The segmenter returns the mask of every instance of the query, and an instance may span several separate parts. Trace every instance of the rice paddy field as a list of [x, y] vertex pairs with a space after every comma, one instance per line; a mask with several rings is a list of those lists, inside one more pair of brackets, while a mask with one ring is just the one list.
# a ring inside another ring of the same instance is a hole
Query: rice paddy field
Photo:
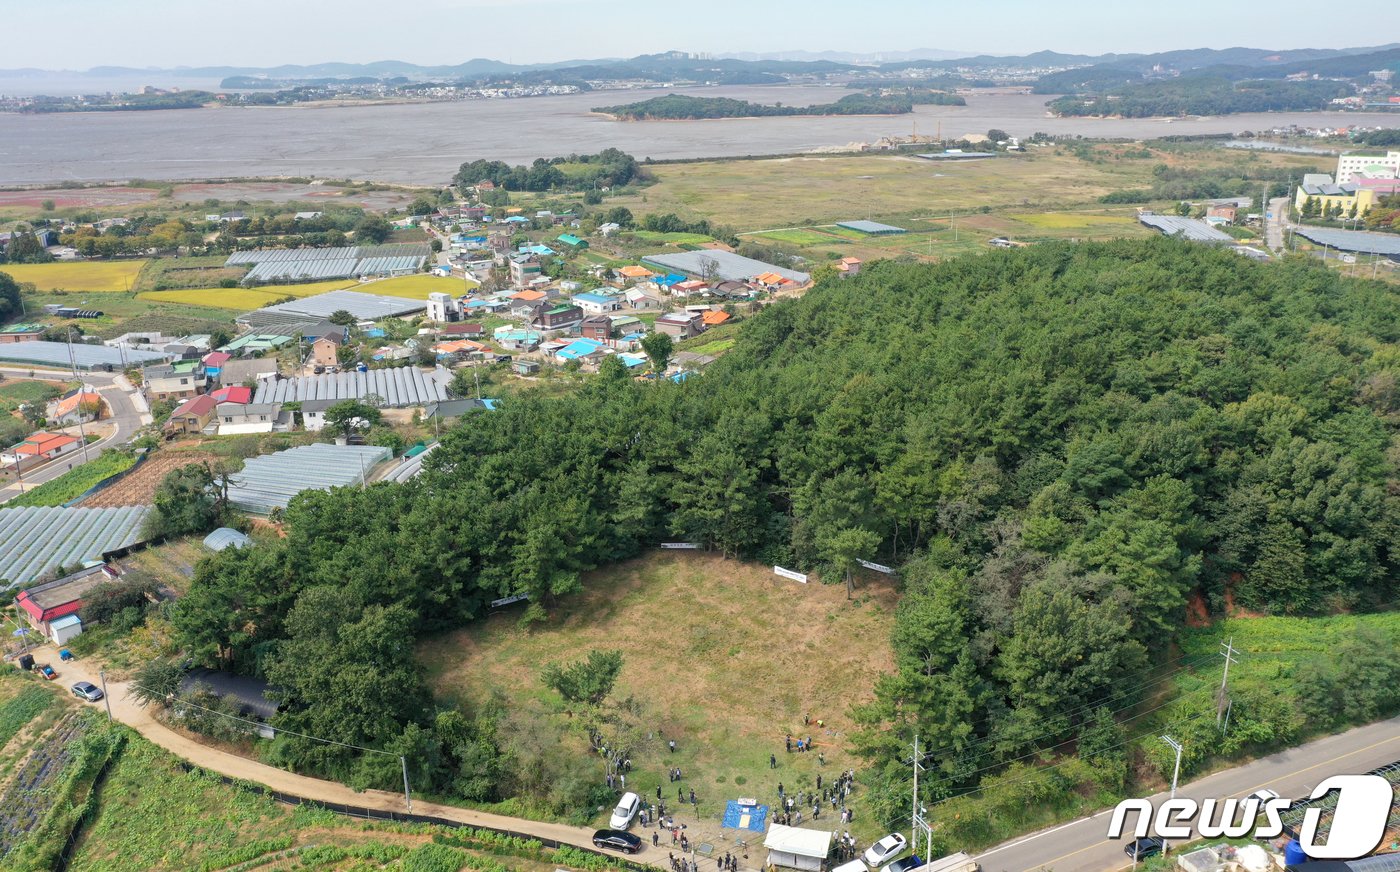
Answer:
[[139, 299], [157, 302], [208, 307], [243, 312], [273, 304], [291, 296], [300, 298], [335, 290], [349, 288], [359, 283], [351, 279], [343, 279], [303, 284], [269, 285], [252, 288], [209, 288], [143, 292], [137, 295]]
[[0, 264], [0, 270], [9, 274], [19, 283], [33, 283], [38, 291], [57, 291], [80, 292], [84, 291], [109, 292], [129, 290], [146, 264], [147, 260], [122, 260], [118, 261], [87, 261], [59, 262], [44, 264]]

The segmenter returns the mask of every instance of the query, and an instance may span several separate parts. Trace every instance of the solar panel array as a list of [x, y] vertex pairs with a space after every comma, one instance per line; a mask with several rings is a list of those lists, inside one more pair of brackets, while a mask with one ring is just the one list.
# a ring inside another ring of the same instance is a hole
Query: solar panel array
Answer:
[[100, 558], [103, 553], [132, 545], [140, 540], [141, 528], [151, 507], [137, 506], [116, 508], [29, 507], [19, 508], [0, 508], [0, 578], [8, 588], [33, 581], [59, 566], [71, 566]]
[[373, 395], [380, 397], [385, 407], [398, 408], [445, 401], [448, 397], [447, 386], [451, 380], [451, 373], [441, 365], [429, 373], [412, 366], [406, 366], [355, 372], [345, 372], [281, 379], [270, 378], [259, 380], [254, 403], [274, 403], [358, 399]]
[[1202, 221], [1183, 217], [1145, 213], [1139, 215], [1139, 221], [1143, 224], [1158, 230], [1167, 235], [1179, 236], [1190, 241], [1234, 244], [1234, 238]]
[[1392, 256], [1400, 256], [1400, 236], [1389, 234], [1313, 227], [1298, 225], [1294, 229], [1295, 233], [1315, 243], [1344, 251]]
[[403, 243], [397, 244], [327, 248], [279, 249], [260, 249], [230, 254], [225, 266], [253, 265], [244, 280], [261, 283], [307, 280], [321, 280], [366, 275], [412, 272], [420, 271], [432, 252], [426, 243]]
[[388, 448], [376, 446], [342, 446], [319, 443], [286, 450], [248, 460], [242, 471], [230, 477], [229, 503], [238, 509], [263, 516], [275, 508], [285, 508], [293, 497], [306, 490], [329, 490], [334, 487], [356, 484], [377, 464], [390, 458], [393, 452]]

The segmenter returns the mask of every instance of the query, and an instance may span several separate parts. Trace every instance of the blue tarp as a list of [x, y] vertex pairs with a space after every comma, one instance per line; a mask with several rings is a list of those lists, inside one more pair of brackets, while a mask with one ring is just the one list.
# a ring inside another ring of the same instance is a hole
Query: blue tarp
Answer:
[[721, 826], [727, 828], [742, 828], [757, 832], [764, 832], [766, 828], [766, 821], [769, 809], [767, 805], [748, 806], [740, 805], [737, 801], [731, 800], [727, 803]]

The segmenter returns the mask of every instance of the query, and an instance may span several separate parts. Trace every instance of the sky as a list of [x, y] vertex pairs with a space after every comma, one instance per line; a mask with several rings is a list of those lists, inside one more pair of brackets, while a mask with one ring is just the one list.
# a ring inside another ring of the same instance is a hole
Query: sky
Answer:
[[453, 64], [479, 56], [514, 63], [537, 63], [579, 58], [625, 57], [668, 50], [721, 53], [800, 50], [874, 52], [925, 48], [973, 53], [1020, 54], [1046, 49], [1075, 53], [1144, 52], [1203, 47], [1332, 48], [1400, 40], [1400, 4], [1392, 0], [1350, 0], [1343, 27], [1311, 1], [1271, 0], [1264, 15], [1258, 3], [1211, 0], [885, 0], [869, 5], [849, 0], [711, 0], [701, 4], [664, 0], [414, 0], [403, 3], [361, 0], [46, 0], [39, 2], [6, 2], [0, 17], [6, 37], [0, 68], [84, 70], [92, 67], [265, 66], [392, 59], [427, 64]]

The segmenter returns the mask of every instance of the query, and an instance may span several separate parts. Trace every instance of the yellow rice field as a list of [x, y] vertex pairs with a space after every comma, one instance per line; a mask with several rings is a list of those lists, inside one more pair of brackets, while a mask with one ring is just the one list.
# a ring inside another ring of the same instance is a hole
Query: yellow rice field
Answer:
[[42, 264], [0, 264], [0, 272], [7, 273], [18, 282], [34, 284], [38, 291], [82, 291], [109, 292], [130, 290], [147, 260], [123, 260], [119, 261], [79, 261]]
[[423, 274], [391, 278], [362, 284], [350, 289], [366, 293], [417, 300], [426, 300], [429, 293], [438, 291], [456, 295], [463, 294], [468, 286], [475, 287], [475, 282], [465, 283], [461, 278], [447, 278]]

